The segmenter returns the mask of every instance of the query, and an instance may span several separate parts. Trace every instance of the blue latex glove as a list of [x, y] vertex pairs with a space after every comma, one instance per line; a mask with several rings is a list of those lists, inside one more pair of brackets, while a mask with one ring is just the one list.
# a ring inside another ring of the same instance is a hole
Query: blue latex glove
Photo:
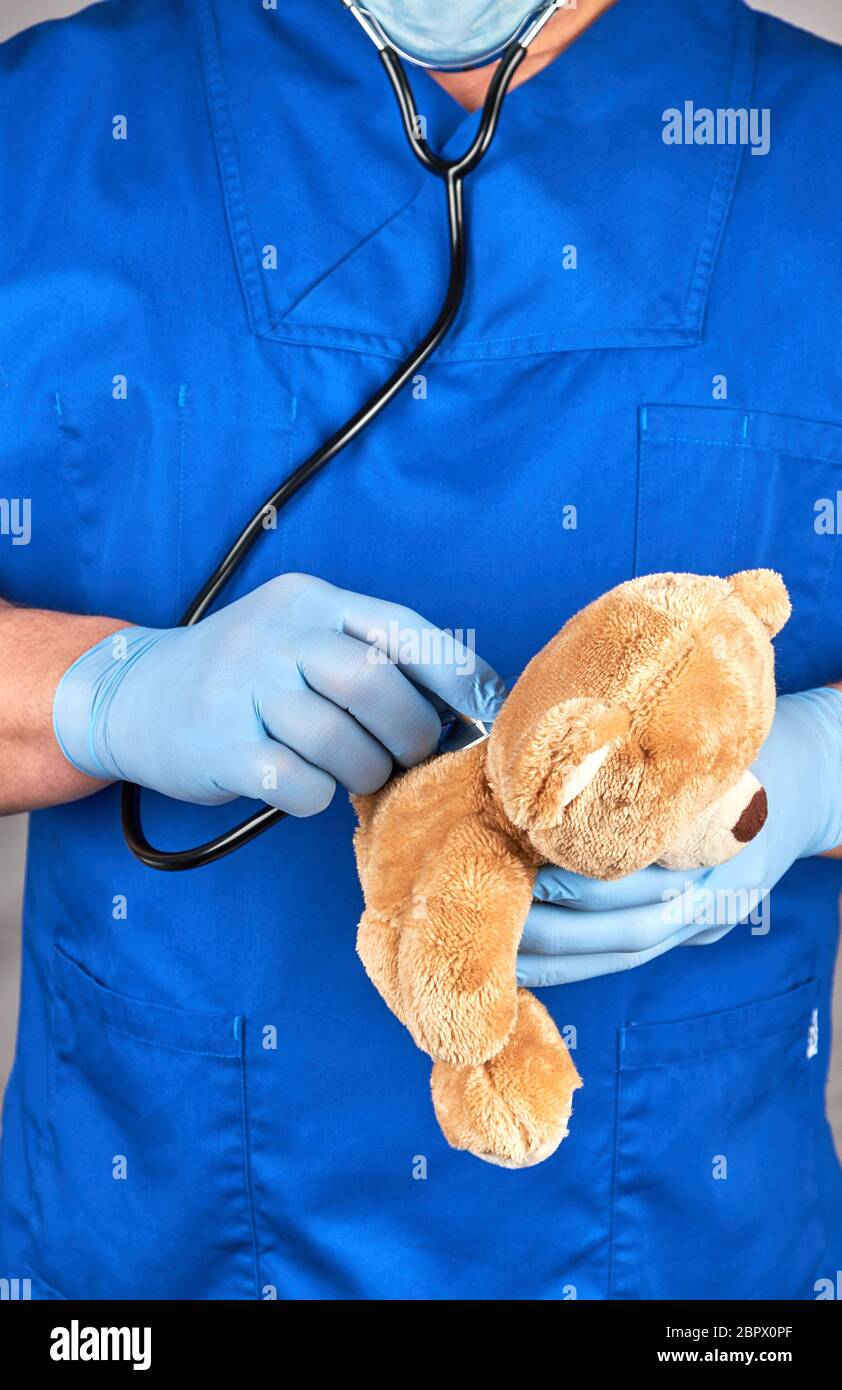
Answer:
[[463, 646], [408, 608], [345, 591], [310, 576], [291, 574], [273, 580], [189, 629], [127, 628], [92, 647], [63, 675], [54, 702], [54, 728], [61, 748], [75, 767], [93, 777], [128, 780], [175, 798], [201, 804], [220, 804], [239, 796], [263, 800], [298, 817], [318, 813], [330, 803], [337, 781], [354, 793], [372, 793], [388, 779], [394, 763], [408, 767], [433, 753], [442, 730], [434, 697], [476, 719], [492, 719], [507, 692], [501, 678]]
[[712, 944], [747, 917], [758, 935], [768, 929], [764, 907], [768, 894], [795, 860], [824, 852], [842, 843], [842, 692], [825, 688], [779, 698], [772, 729], [753, 770], [767, 791], [769, 814], [762, 831], [735, 857], [719, 867], [683, 872], [652, 867], [614, 882], [595, 881], [548, 865], [539, 873], [518, 959], [518, 982], [533, 988], [582, 980], [639, 966], [680, 944]]

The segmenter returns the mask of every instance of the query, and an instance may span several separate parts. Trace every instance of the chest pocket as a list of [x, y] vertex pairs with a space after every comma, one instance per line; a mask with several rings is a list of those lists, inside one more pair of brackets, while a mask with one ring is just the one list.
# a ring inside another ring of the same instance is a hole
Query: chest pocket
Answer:
[[[30, 534], [20, 545], [0, 529], [0, 594], [17, 602], [62, 610], [111, 614], [155, 626], [172, 626], [247, 519], [298, 460], [292, 455], [293, 400], [282, 382], [268, 382], [249, 364], [240, 371], [195, 388], [189, 383], [147, 383], [138, 373], [129, 380], [123, 396], [102, 368], [96, 387], [72, 385], [24, 401], [15, 389], [0, 393], [0, 493], [21, 508], [26, 503]], [[226, 602], [280, 572], [282, 528], [271, 525], [225, 595]]]
[[640, 411], [638, 509], [635, 574], [672, 570], [722, 574], [755, 567], [769, 567], [782, 573], [793, 603], [793, 616], [775, 642], [778, 689], [783, 691], [807, 688], [839, 677], [842, 667], [842, 595], [836, 595], [833, 576], [842, 539], [842, 426], [730, 408], [645, 405]]
[[0, 472], [3, 494], [30, 499], [31, 536], [27, 545], [13, 550], [0, 548], [0, 593], [14, 601], [63, 610], [113, 614], [147, 622], [166, 621], [179, 578], [179, 559], [183, 528], [183, 467], [188, 411], [180, 389], [149, 391], [131, 381], [125, 400], [104, 371], [96, 388], [73, 386], [36, 392], [27, 400], [14, 382], [0, 400]]

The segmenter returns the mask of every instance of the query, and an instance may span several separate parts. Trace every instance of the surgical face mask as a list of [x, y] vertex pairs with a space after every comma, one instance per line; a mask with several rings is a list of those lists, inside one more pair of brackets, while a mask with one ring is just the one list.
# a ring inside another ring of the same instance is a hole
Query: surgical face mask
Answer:
[[567, 0], [489, 0], [342, 0], [362, 22], [373, 21], [373, 29], [404, 57], [420, 65], [439, 69], [471, 67], [495, 57], [515, 38], [533, 37], [531, 20], [539, 27], [556, 11], [564, 7]]

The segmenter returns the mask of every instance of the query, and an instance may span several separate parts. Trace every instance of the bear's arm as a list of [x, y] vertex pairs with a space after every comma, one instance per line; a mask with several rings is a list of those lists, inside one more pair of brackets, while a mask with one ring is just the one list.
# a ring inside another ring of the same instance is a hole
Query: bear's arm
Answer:
[[513, 1026], [517, 1010], [515, 968], [517, 948], [531, 901], [536, 863], [526, 855], [497, 815], [485, 779], [485, 747], [478, 745], [407, 772], [372, 797], [354, 799], [361, 820], [356, 839], [357, 858], [366, 901], [357, 947], [365, 968], [393, 1012], [408, 1026], [417, 1044], [437, 1060], [474, 1064], [489, 1059], [504, 1045]]

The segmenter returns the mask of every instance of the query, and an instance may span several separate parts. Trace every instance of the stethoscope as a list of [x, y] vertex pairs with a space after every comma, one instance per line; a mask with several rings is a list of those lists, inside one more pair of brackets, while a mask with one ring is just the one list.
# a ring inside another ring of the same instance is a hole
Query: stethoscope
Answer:
[[[266, 516], [274, 517], [315, 476], [370, 425], [411, 380], [444, 339], [454, 323], [464, 295], [467, 265], [463, 191], [464, 179], [479, 166], [495, 137], [506, 92], [531, 43], [556, 11], [565, 7], [567, 0], [549, 0], [531, 13], [503, 52], [487, 93], [477, 132], [469, 148], [460, 158], [448, 160], [435, 153], [421, 134], [422, 124], [401, 58], [418, 62], [398, 49], [369, 10], [351, 0], [341, 0], [374, 43], [395, 92], [410, 148], [426, 170], [443, 180], [446, 189], [450, 248], [450, 275], [445, 300], [433, 326], [389, 378], [320, 448], [288, 475], [252, 517], [181, 617], [178, 626], [191, 626], [203, 618], [265, 530]], [[176, 851], [154, 849], [144, 834], [140, 814], [141, 787], [125, 782], [122, 787], [121, 814], [123, 833], [129, 849], [145, 866], [176, 872], [209, 864], [244, 846], [285, 817], [287, 812], [267, 806], [226, 832], [197, 847]], [[453, 719], [467, 725], [476, 739], [488, 736], [484, 725], [452, 710]], [[491, 53], [469, 64], [474, 68], [497, 56]]]

